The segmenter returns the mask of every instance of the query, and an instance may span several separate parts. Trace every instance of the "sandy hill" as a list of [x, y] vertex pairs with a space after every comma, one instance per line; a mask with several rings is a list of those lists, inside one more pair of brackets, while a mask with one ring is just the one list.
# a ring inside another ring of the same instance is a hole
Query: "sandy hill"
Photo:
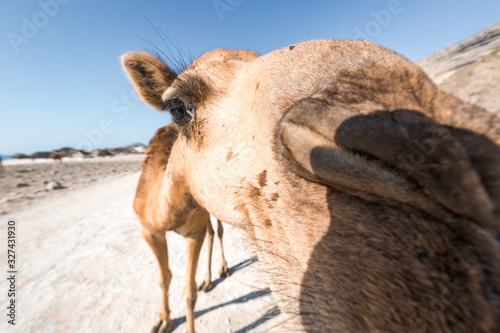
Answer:
[[500, 115], [500, 22], [460, 42], [450, 45], [443, 49], [418, 61], [417, 64], [422, 67], [433, 80], [443, 89], [468, 102], [476, 104]]

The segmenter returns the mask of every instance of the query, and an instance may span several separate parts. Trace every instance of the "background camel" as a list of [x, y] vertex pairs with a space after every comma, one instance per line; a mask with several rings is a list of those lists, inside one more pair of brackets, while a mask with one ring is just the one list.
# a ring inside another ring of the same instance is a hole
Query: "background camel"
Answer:
[[53, 159], [54, 162], [57, 162], [62, 163], [63, 162], [62, 157], [62, 156], [56, 153], [51, 153], [49, 156], [49, 158]]
[[[168, 296], [169, 287], [172, 276], [168, 262], [168, 249], [165, 235], [165, 231], [174, 230], [185, 237], [187, 245], [187, 270], [185, 287], [183, 294], [186, 300], [186, 319], [189, 330], [194, 332], [194, 306], [197, 298], [196, 275], [199, 254], [206, 234], [208, 241], [208, 266], [206, 276], [198, 289], [208, 291], [212, 289], [211, 270], [212, 253], [214, 233], [208, 213], [193, 202], [192, 210], [186, 211], [172, 211], [167, 204], [176, 200], [182, 199], [183, 193], [174, 191], [164, 192], [165, 180], [168, 186], [169, 179], [165, 179], [165, 173], [169, 171], [168, 163], [172, 144], [179, 132], [173, 123], [158, 130], [150, 142], [142, 166], [142, 172], [137, 189], [134, 201], [134, 209], [143, 227], [143, 235], [156, 256], [160, 267], [160, 285], [162, 289], [162, 301], [158, 321], [155, 325], [154, 330], [162, 332], [171, 331], [173, 323], [170, 319], [170, 310]], [[223, 251], [223, 226], [218, 220], [218, 235], [220, 242], [222, 259], [219, 274], [224, 277], [230, 273]], [[177, 219], [181, 219], [183, 223], [179, 224]]]
[[282, 311], [288, 315], [283, 328], [309, 332], [382, 331], [497, 332], [500, 328], [500, 248], [498, 242], [500, 207], [500, 120], [478, 107], [467, 105], [438, 89], [418, 67], [406, 59], [378, 45], [362, 41], [320, 40], [300, 43], [259, 57], [251, 52], [219, 49], [201, 56], [179, 75], [155, 57], [142, 53], [125, 54], [122, 62], [143, 99], [156, 108], [170, 111], [179, 133], [168, 138], [171, 150], [168, 166], [162, 178], [163, 194], [171, 196], [165, 202], [165, 219], [177, 227], [189, 229], [193, 215], [208, 216], [204, 209], [219, 219], [245, 228], [254, 240], [255, 248], [266, 268], [266, 274]]

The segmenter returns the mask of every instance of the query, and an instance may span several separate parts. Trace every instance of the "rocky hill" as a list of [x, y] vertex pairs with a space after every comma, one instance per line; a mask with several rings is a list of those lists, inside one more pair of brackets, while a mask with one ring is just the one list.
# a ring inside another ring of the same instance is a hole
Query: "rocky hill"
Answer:
[[55, 156], [64, 157], [80, 157], [87, 158], [107, 156], [125, 155], [134, 154], [140, 154], [145, 153], [147, 146], [138, 143], [125, 147], [112, 148], [104, 149], [96, 149], [91, 151], [81, 150], [73, 149], [75, 148], [65, 147], [60, 149], [49, 151], [37, 152], [33, 154], [29, 155], [21, 154], [16, 154], [11, 158], [18, 159], [24, 159], [51, 158]]
[[477, 104], [492, 112], [500, 114], [500, 22], [460, 42], [450, 45], [443, 49], [418, 61], [417, 64], [424, 69], [427, 73], [441, 88], [470, 103]]

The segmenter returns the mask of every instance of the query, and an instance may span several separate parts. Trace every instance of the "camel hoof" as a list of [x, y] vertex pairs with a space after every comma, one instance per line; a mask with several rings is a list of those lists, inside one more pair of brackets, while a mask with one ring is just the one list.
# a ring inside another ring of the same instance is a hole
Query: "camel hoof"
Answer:
[[158, 319], [158, 320], [153, 327], [151, 331], [151, 333], [171, 333], [173, 328], [173, 322], [171, 321], [165, 321], [161, 319]]
[[219, 274], [221, 278], [224, 278], [231, 275], [231, 272], [227, 265], [223, 266], [222, 266], [219, 271]]
[[200, 285], [198, 289], [200, 291], [208, 292], [213, 289], [213, 283], [211, 281], [207, 282], [208, 281], [203, 281]]

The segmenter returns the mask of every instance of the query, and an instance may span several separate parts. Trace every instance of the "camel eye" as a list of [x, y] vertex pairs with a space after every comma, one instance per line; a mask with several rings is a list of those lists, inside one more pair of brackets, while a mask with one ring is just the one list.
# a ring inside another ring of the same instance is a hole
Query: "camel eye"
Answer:
[[174, 122], [179, 125], [183, 125], [192, 120], [193, 115], [193, 111], [187, 108], [184, 102], [178, 98], [174, 98], [166, 101], [166, 105], [165, 109], [169, 108], [168, 109], [171, 115]]

